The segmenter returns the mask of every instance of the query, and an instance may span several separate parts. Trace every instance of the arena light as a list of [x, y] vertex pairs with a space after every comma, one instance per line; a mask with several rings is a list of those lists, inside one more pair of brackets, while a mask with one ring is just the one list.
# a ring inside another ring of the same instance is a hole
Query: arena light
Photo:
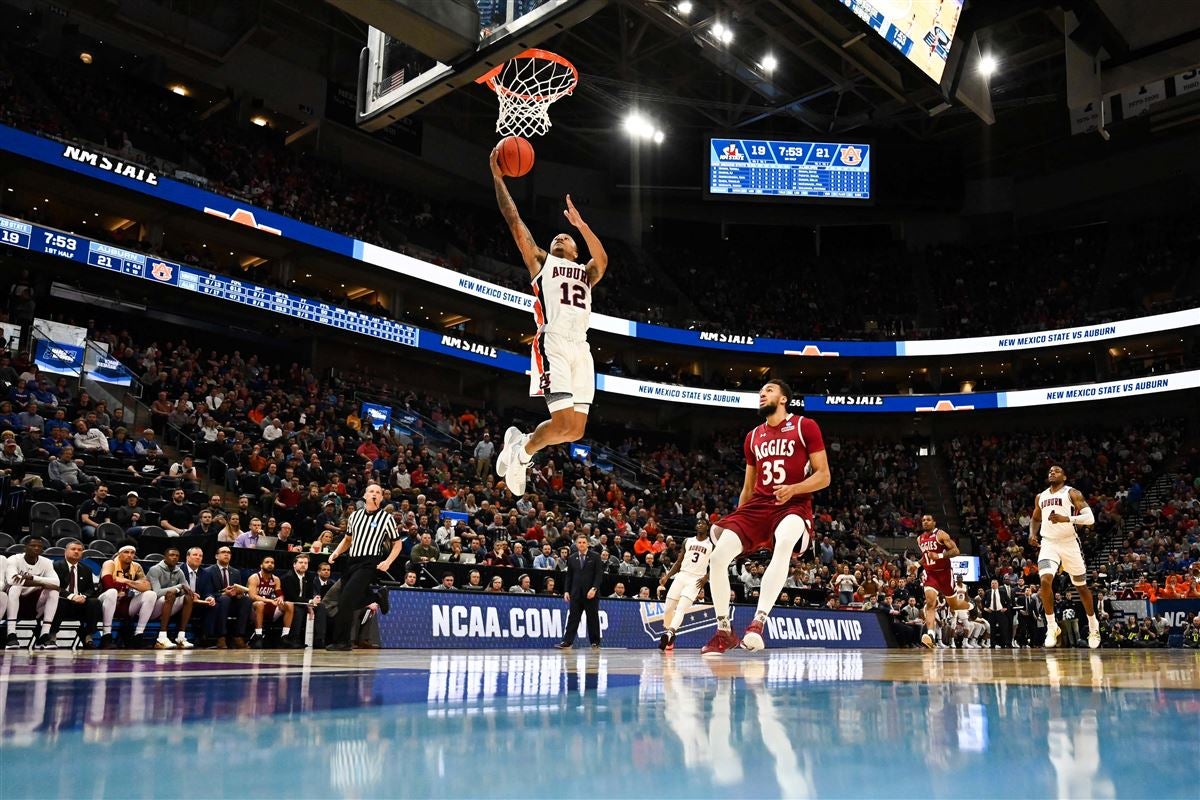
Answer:
[[711, 30], [713, 37], [722, 44], [729, 45], [733, 39], [733, 33], [731, 29], [719, 21], [713, 23]]
[[181, 84], [175, 84], [170, 87], [170, 91], [177, 95], [183, 96], [185, 97], [190, 95], [190, 90], [185, 86]]
[[989, 77], [995, 73], [998, 66], [998, 62], [995, 56], [991, 52], [981, 56], [978, 69], [981, 74], [985, 77]]
[[771, 73], [778, 67], [778, 62], [775, 56], [768, 52], [763, 58], [761, 64], [763, 71], [767, 73]]
[[86, 51], [82, 51], [79, 55], [79, 59], [83, 64], [87, 65], [91, 65], [93, 62], [93, 57], [91, 53]]
[[269, 120], [265, 116], [261, 115], [257, 115], [249, 119], [251, 123], [259, 127], [265, 127], [269, 124]]
[[692, 13], [693, 5], [690, 0], [683, 0], [676, 6], [676, 10], [680, 16], [686, 17]]
[[665, 138], [665, 133], [661, 130], [655, 130], [653, 136], [653, 140], [655, 144], [662, 144]]

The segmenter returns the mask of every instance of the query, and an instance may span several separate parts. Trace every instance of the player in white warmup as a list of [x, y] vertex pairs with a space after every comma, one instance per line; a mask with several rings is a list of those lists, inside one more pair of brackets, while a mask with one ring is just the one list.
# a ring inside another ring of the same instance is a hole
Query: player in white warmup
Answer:
[[687, 613], [695, 601], [707, 577], [709, 562], [714, 546], [709, 536], [708, 526], [704, 525], [695, 536], [687, 539], [678, 558], [667, 574], [668, 578], [674, 577], [667, 594], [667, 600], [663, 617], [665, 629], [659, 640], [660, 649], [666, 651], [673, 650], [677, 631]]
[[1040, 580], [1040, 593], [1047, 624], [1045, 648], [1056, 647], [1060, 630], [1054, 615], [1054, 597], [1053, 580], [1060, 567], [1067, 573], [1080, 595], [1088, 620], [1088, 646], [1092, 649], [1098, 648], [1101, 642], [1092, 595], [1086, 584], [1086, 568], [1075, 526], [1093, 526], [1095, 521], [1093, 514], [1081, 492], [1067, 485], [1065, 473], [1061, 466], [1053, 465], [1048, 472], [1049, 487], [1036, 496], [1030, 528], [1029, 543], [1036, 547], [1040, 545], [1038, 560]]
[[573, 237], [563, 232], [553, 238], [548, 252], [537, 245], [519, 215], [498, 165], [499, 146], [491, 152], [490, 164], [497, 201], [530, 274], [534, 298], [533, 310], [537, 326], [531, 357], [531, 395], [545, 398], [551, 418], [538, 426], [531, 434], [524, 434], [516, 427], [508, 428], [495, 468], [515, 497], [524, 494], [528, 467], [534, 454], [547, 446], [579, 440], [583, 436], [595, 389], [595, 369], [587, 337], [593, 288], [603, 277], [609, 263], [605, 249], [566, 195], [565, 218], [578, 230], [591, 256], [586, 264], [575, 263], [580, 251]]

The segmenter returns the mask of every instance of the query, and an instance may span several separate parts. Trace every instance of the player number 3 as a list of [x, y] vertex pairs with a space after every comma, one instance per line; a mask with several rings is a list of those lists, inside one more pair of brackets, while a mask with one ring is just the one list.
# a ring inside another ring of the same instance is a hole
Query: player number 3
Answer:
[[562, 304], [572, 305], [578, 308], [585, 308], [586, 289], [582, 286], [578, 285], [571, 287], [566, 283], [561, 284], [562, 296], [561, 300]]
[[775, 459], [777, 460], [763, 462], [763, 470], [762, 481], [763, 485], [781, 484], [786, 483], [786, 473], [784, 465], [784, 459]]

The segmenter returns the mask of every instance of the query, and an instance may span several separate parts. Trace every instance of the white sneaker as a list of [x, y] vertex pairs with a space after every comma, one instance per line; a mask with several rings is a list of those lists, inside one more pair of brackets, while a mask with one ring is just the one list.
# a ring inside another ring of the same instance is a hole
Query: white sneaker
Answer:
[[1087, 641], [1089, 649], [1098, 649], [1101, 645], [1101, 637], [1099, 631], [1090, 631], [1088, 635]]
[[512, 444], [519, 440], [522, 436], [520, 429], [514, 426], [510, 426], [505, 433], [504, 440], [497, 458], [496, 465], [497, 476], [504, 479], [508, 470], [510, 451]]
[[1018, 643], [1014, 642], [1012, 645], [1012, 649], [1020, 649], [1020, 645]]
[[185, 636], [181, 634], [177, 638], [175, 642], [178, 647], [184, 649], [190, 649], [194, 648], [194, 644], [188, 640]]
[[154, 645], [155, 649], [173, 649], [176, 647], [175, 643], [171, 642], [166, 636], [160, 635], [157, 639]]
[[525, 437], [521, 435], [511, 447], [508, 462], [508, 468], [505, 473], [504, 478], [506, 485], [515, 497], [519, 498], [525, 493], [529, 461], [522, 462], [521, 457], [524, 446]]
[[1044, 647], [1049, 648], [1053, 648], [1057, 646], [1059, 636], [1061, 632], [1060, 628], [1056, 624], [1047, 626]]

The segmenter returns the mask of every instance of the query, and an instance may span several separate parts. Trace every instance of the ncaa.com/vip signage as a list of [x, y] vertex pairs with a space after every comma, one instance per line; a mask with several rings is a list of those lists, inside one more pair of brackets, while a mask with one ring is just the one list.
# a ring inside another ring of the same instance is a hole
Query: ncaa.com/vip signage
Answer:
[[[522, 595], [410, 590], [393, 590], [390, 595], [390, 612], [380, 618], [382, 645], [389, 648], [476, 649], [522, 648], [549, 648], [562, 641], [569, 608], [561, 598]], [[878, 614], [784, 608], [773, 611], [767, 622], [766, 637], [769, 648], [795, 647], [846, 648], [885, 648], [894, 645]], [[608, 647], [655, 648], [664, 629], [664, 603], [605, 599], [599, 604], [602, 641]], [[677, 641], [678, 649], [700, 649], [715, 632], [716, 618], [712, 606], [694, 606], [685, 617]], [[732, 608], [734, 627], [749, 620], [754, 611], [747, 605]], [[582, 622], [576, 637], [577, 644], [586, 644], [586, 623]]]
[[69, 344], [42, 340], [37, 340], [35, 349], [34, 362], [41, 371], [49, 373], [79, 378], [84, 358], [84, 348]]

